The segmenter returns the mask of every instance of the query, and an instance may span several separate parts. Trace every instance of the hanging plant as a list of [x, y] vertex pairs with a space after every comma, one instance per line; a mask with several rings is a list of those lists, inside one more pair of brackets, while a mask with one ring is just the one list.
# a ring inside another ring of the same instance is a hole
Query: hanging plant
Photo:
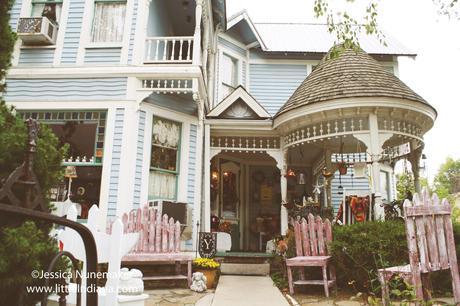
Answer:
[[346, 175], [347, 173], [347, 171], [348, 167], [346, 163], [339, 163], [338, 166], [338, 168], [340, 175]]

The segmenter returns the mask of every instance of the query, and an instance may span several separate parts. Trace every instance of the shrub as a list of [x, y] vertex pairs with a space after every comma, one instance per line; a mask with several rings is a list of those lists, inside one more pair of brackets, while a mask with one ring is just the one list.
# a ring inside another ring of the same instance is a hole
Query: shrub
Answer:
[[357, 223], [346, 226], [333, 226], [333, 241], [330, 245], [334, 262], [337, 272], [338, 284], [343, 287], [350, 286], [361, 292], [380, 294], [380, 284], [378, 280], [377, 271], [380, 268], [394, 266], [408, 263], [408, 254], [404, 223], [399, 221], [387, 221], [383, 222], [371, 222]]

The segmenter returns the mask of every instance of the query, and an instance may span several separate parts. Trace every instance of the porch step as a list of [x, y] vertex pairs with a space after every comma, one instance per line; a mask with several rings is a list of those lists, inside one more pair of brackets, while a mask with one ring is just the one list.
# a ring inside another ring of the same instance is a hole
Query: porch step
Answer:
[[261, 276], [269, 275], [270, 271], [270, 263], [231, 263], [223, 262], [221, 265], [221, 274], [226, 275], [263, 275]]

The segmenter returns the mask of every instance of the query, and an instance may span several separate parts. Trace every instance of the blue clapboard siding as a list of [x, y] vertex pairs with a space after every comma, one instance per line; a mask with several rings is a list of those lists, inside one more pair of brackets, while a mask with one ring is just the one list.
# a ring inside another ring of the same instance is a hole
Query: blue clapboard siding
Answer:
[[[341, 184], [344, 190], [361, 190], [370, 191], [370, 186], [369, 181], [367, 177], [363, 178], [358, 178], [352, 177], [353, 169], [349, 168], [346, 175], [342, 176], [341, 180]], [[338, 194], [339, 190], [338, 188], [340, 184], [339, 177], [339, 172], [337, 171], [332, 181], [331, 188], [332, 195], [331, 196], [332, 203], [335, 213], [338, 213], [339, 206], [344, 196]]]
[[119, 179], [121, 160], [122, 143], [123, 133], [124, 117], [125, 109], [123, 108], [117, 108], [115, 112], [115, 118], [112, 151], [109, 186], [108, 195], [108, 209], [107, 216], [115, 216], [117, 207], [117, 195], [119, 183]]
[[250, 92], [263, 107], [273, 116], [288, 99], [306, 77], [307, 75], [307, 70], [306, 65], [273, 64], [272, 64], [250, 64], [249, 74], [250, 78]]
[[83, 16], [85, 3], [85, 0], [70, 0], [69, 12], [64, 40], [64, 43], [62, 52], [61, 63], [66, 64], [71, 64], [76, 62], [76, 61], [80, 39]]
[[188, 167], [187, 190], [187, 200], [189, 205], [193, 205], [195, 198], [195, 187], [196, 165], [197, 141], [197, 125], [191, 124], [190, 127], [190, 136], [188, 148], [189, 154]]
[[42, 65], [49, 66], [53, 64], [55, 49], [53, 48], [41, 49], [43, 48], [30, 49], [21, 49], [19, 57], [18, 65], [24, 65], [37, 66]]
[[128, 64], [132, 63], [133, 52], [135, 39], [136, 28], [137, 22], [138, 7], [139, 1], [137, 0], [134, 1], [133, 13], [131, 23], [130, 37], [129, 41], [128, 56]]
[[146, 115], [145, 111], [139, 111], [139, 118], [137, 135], [136, 158], [135, 174], [134, 191], [133, 204], [133, 208], [137, 208], [140, 206], [141, 198], [142, 174], [143, 159], [144, 143], [144, 135], [145, 131]]
[[14, 3], [10, 12], [10, 20], [9, 22], [12, 30], [15, 32], [17, 31], [17, 27], [18, 21], [20, 14], [22, 4], [22, 0], [15, 0]]
[[104, 48], [86, 49], [85, 56], [85, 63], [109, 64], [118, 64], [120, 63], [121, 51], [121, 47], [119, 48]]
[[64, 100], [112, 100], [125, 99], [126, 95], [127, 78], [94, 78], [90, 79], [7, 79], [7, 91], [5, 97], [7, 101], [24, 101], [31, 100], [35, 101]]
[[[189, 154], [188, 166], [187, 189], [187, 201], [190, 206], [192, 206], [191, 211], [190, 209], [192, 215], [191, 218], [193, 225], [193, 233], [196, 233], [195, 222], [196, 224], [195, 215], [195, 211], [194, 207], [195, 199], [195, 190], [196, 184], [195, 180], [197, 171], [196, 166], [197, 168], [196, 160], [197, 162], [197, 125], [191, 123], [190, 128], [190, 135], [188, 148]], [[186, 247], [189, 248], [192, 246], [192, 240], [190, 239], [185, 242]]]
[[218, 41], [220, 45], [224, 46], [229, 49], [237, 53], [242, 56], [246, 57], [246, 49], [241, 48], [241, 47], [234, 44], [228, 41], [221, 37], [219, 37]]

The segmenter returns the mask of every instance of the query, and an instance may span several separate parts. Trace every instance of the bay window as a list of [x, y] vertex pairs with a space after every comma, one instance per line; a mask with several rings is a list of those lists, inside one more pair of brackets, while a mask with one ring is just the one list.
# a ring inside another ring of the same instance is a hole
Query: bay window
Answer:
[[101, 1], [95, 1], [95, 7], [91, 37], [91, 41], [95, 43], [113, 43], [122, 42], [123, 37], [126, 8], [126, 1], [120, 0], [113, 1], [111, 0], [105, 0]]
[[62, 7], [62, 0], [32, 0], [32, 10], [31, 17], [46, 17], [52, 22], [57, 25], [59, 23]]
[[179, 174], [180, 145], [181, 139], [181, 124], [177, 122], [158, 117], [153, 117], [151, 156], [150, 168], [149, 191], [149, 199], [160, 199], [175, 200], [177, 197], [177, 178]]

